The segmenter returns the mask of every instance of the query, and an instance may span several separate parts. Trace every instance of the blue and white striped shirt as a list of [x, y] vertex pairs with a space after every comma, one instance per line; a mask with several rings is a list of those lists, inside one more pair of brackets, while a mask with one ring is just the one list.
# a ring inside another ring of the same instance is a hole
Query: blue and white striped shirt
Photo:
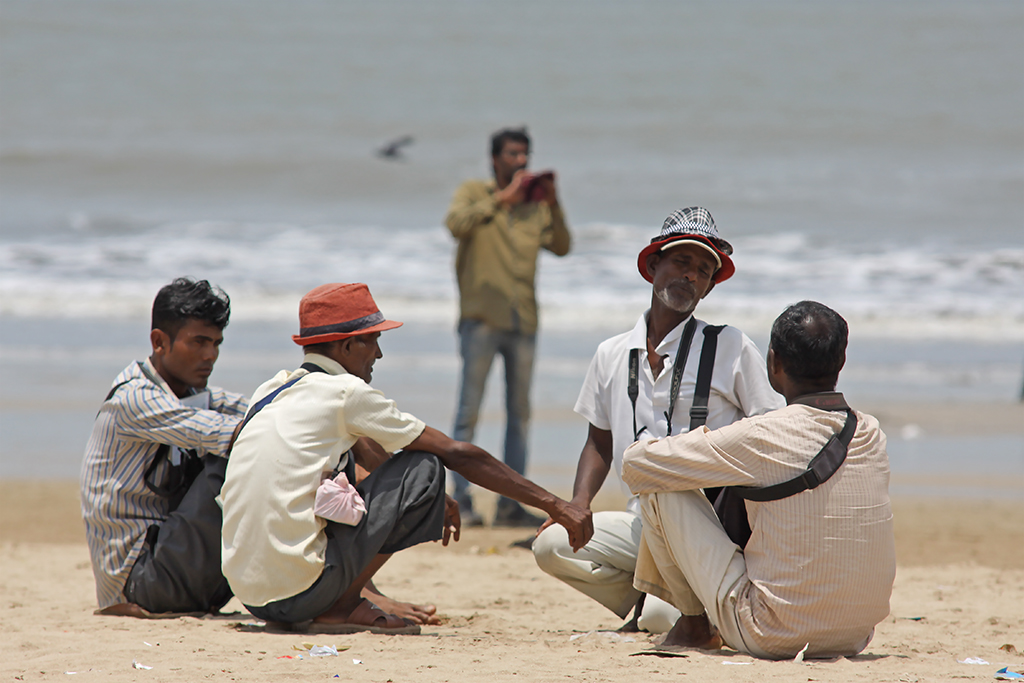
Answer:
[[183, 405], [147, 360], [132, 363], [112, 382], [112, 387], [126, 381], [100, 409], [87, 446], [81, 472], [81, 502], [100, 609], [126, 602], [123, 591], [128, 575], [140, 552], [149, 526], [164, 521], [169, 514], [168, 501], [148, 489], [143, 474], [162, 443], [195, 451], [201, 456], [209, 453], [223, 455], [227, 450], [233, 430], [245, 413], [248, 401], [243, 395], [210, 386], [209, 411]]

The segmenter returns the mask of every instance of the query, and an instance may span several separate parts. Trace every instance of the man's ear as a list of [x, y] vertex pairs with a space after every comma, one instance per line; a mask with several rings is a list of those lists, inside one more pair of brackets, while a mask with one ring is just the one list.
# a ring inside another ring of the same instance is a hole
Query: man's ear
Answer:
[[151, 332], [150, 337], [152, 349], [154, 354], [161, 355], [165, 354], [170, 351], [171, 341], [170, 336], [162, 330], [158, 329], [152, 329]]
[[781, 363], [773, 349], [769, 346], [766, 356], [766, 367], [769, 383], [773, 390], [781, 394], [783, 393], [779, 381], [783, 376]]
[[348, 358], [351, 352], [351, 347], [355, 337], [349, 337], [339, 340], [334, 341], [335, 351], [339, 358]]
[[655, 252], [648, 255], [646, 261], [646, 267], [649, 274], [653, 277], [657, 263], [660, 261], [660, 253]]

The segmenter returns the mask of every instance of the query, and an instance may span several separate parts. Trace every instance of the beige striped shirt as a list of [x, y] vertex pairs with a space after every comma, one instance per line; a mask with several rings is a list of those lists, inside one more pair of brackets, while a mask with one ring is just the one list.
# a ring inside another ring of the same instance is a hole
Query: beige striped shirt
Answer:
[[[774, 502], [746, 502], [752, 535], [744, 551], [748, 583], [741, 589], [736, 607], [740, 623], [763, 651], [790, 656], [810, 642], [808, 654], [855, 652], [869, 641], [875, 625], [886, 617], [896, 569], [892, 516], [888, 492], [889, 470], [885, 438], [875, 417], [857, 412], [858, 423], [844, 463], [833, 477], [817, 488]], [[635, 494], [677, 491], [719, 486], [765, 486], [780, 483], [800, 474], [829, 438], [843, 427], [846, 413], [826, 411], [804, 405], [791, 405], [764, 415], [748, 418], [714, 431], [703, 429], [665, 439], [636, 442], [624, 454], [623, 479]], [[658, 586], [666, 585], [643, 543], [636, 570], [637, 579]]]

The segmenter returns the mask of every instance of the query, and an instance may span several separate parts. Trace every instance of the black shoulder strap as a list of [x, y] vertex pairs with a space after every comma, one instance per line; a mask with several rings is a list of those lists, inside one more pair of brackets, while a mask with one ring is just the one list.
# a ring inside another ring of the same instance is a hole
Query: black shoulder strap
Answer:
[[822, 449], [811, 461], [804, 473], [792, 479], [775, 485], [763, 487], [732, 487], [733, 491], [742, 498], [760, 502], [779, 500], [807, 490], [814, 489], [829, 479], [839, 468], [845, 460], [848, 447], [856, 428], [857, 420], [854, 410], [846, 408], [847, 418], [843, 428], [838, 435], [833, 435]]
[[708, 406], [712, 376], [717, 347], [718, 335], [725, 326], [706, 326], [703, 331], [705, 337], [703, 342], [692, 406], [690, 412], [691, 423], [688, 430], [692, 431], [705, 424], [708, 416]]
[[114, 395], [119, 388], [129, 383], [132, 380], [130, 379], [119, 383], [113, 386], [108, 393], [104, 399], [103, 402], [109, 401]]
[[[670, 387], [670, 400], [669, 409], [665, 414], [667, 425], [667, 435], [672, 436], [672, 418], [681, 380], [696, 327], [696, 320], [691, 316], [684, 329], [677, 350]], [[638, 440], [641, 430], [637, 431], [636, 420], [636, 403], [639, 393], [639, 349], [630, 349], [628, 363], [628, 380], [627, 393], [632, 405], [633, 418], [634, 440]]]
[[627, 393], [632, 406], [634, 441], [639, 440], [639, 431], [637, 430], [636, 415], [636, 404], [639, 393], [639, 382], [638, 378], [639, 370], [639, 350], [634, 348], [629, 350], [628, 371], [628, 378]]
[[[255, 404], [251, 406], [245, 417], [235, 429], [229, 445], [228, 452], [230, 452], [242, 428], [259, 412], [268, 405], [283, 391], [296, 383], [307, 375], [301, 375], [290, 380], [279, 387], [264, 397]], [[327, 372], [319, 366], [313, 363], [306, 362], [301, 365], [299, 369], [306, 369], [307, 373], [322, 372]]]
[[[137, 377], [132, 377], [115, 385], [110, 389], [103, 401], [104, 404], [111, 399], [119, 388], [129, 383], [135, 379], [140, 379]], [[139, 361], [135, 361], [143, 375], [155, 384], [159, 386], [159, 382], [147, 369], [143, 362]]]
[[669, 410], [666, 414], [667, 428], [667, 436], [672, 436], [672, 419], [681, 381], [696, 328], [696, 319], [691, 315], [682, 335], [677, 351], [670, 388], [670, 401]]

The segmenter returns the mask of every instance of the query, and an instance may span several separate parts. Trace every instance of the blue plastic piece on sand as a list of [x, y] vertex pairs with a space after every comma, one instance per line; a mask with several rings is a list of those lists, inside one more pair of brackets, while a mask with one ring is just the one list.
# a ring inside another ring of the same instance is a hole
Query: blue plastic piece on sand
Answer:
[[995, 676], [995, 679], [1000, 680], [1024, 680], [1024, 674], [1019, 673], [1012, 671], [1007, 667], [1003, 667], [1002, 669], [998, 670]]

